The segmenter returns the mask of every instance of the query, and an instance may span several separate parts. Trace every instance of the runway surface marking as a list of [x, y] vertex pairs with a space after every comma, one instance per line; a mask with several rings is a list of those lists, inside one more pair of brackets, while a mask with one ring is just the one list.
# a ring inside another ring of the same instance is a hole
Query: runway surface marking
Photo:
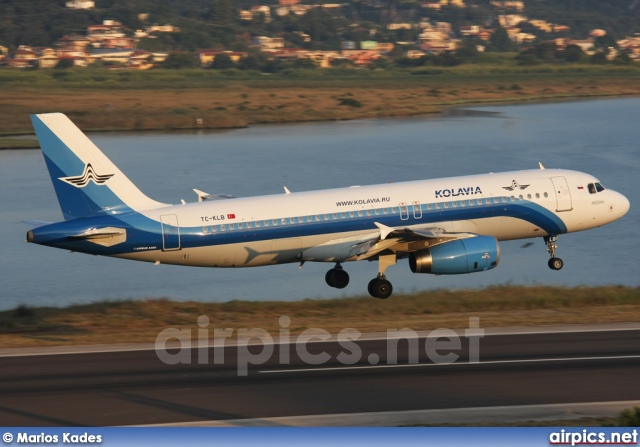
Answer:
[[309, 372], [323, 372], [370, 369], [399, 368], [449, 366], [474, 365], [487, 365], [529, 363], [562, 362], [578, 361], [619, 360], [640, 359], [640, 355], [629, 355], [625, 356], [607, 356], [585, 357], [552, 358], [534, 359], [503, 360], [472, 362], [432, 363], [421, 363], [378, 365], [348, 366], [337, 367], [315, 368], [282, 369], [278, 370], [260, 370], [257, 372], [263, 374]]

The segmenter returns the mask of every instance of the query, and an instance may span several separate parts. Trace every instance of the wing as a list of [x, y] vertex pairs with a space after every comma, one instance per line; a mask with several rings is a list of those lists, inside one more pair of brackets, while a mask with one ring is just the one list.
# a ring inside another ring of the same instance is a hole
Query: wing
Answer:
[[473, 237], [477, 235], [470, 233], [448, 233], [438, 227], [420, 228], [392, 228], [376, 222], [378, 230], [345, 238], [331, 240], [307, 249], [302, 254], [301, 260], [306, 261], [342, 262], [356, 260], [375, 260], [379, 255], [394, 254], [401, 258], [413, 252], [444, 243], [456, 239]]
[[426, 228], [394, 228], [375, 222], [375, 224], [380, 230], [380, 234], [377, 240], [367, 240], [355, 245], [352, 251], [357, 260], [365, 260], [374, 258], [380, 254], [389, 253], [395, 253], [401, 255], [406, 254], [426, 248], [445, 243], [452, 240], [473, 237], [477, 235], [470, 233], [449, 233], [436, 227]]

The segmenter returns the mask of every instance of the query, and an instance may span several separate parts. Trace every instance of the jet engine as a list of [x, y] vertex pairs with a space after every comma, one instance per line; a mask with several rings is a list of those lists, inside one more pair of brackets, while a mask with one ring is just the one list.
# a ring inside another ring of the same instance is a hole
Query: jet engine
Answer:
[[490, 270], [498, 265], [500, 258], [500, 248], [497, 240], [491, 236], [478, 236], [469, 238], [454, 240], [422, 250], [410, 254], [409, 262], [412, 273], [427, 273], [439, 275], [446, 274], [456, 274], [469, 273]]

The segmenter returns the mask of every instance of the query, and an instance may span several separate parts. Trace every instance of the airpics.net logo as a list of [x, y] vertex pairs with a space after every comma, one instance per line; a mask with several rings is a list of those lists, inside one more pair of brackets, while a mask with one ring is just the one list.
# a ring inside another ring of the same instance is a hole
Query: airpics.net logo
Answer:
[[[356, 365], [364, 366], [381, 365], [417, 364], [427, 360], [433, 364], [444, 365], [462, 363], [463, 353], [467, 353], [465, 363], [480, 363], [480, 339], [484, 337], [484, 329], [480, 328], [478, 317], [470, 317], [468, 327], [462, 331], [440, 328], [421, 334], [411, 328], [388, 329], [380, 339], [386, 340], [384, 352], [371, 352], [358, 343], [372, 339], [368, 337], [361, 339], [363, 334], [355, 328], [344, 328], [333, 336], [329, 331], [319, 328], [307, 329], [294, 336], [289, 329], [292, 321], [288, 315], [282, 315], [278, 321], [279, 328], [275, 336], [263, 328], [210, 328], [210, 320], [205, 314], [197, 318], [198, 329], [195, 338], [192, 329], [166, 328], [156, 336], [155, 351], [159, 359], [166, 364], [189, 364], [193, 363], [222, 365], [236, 361], [238, 376], [247, 376], [250, 366], [263, 365], [268, 362], [284, 366], [294, 363], [316, 367], [330, 363], [347, 366]], [[322, 342], [333, 342], [331, 346], [318, 344]]]
[[607, 432], [584, 429], [577, 431], [563, 429], [556, 432], [552, 432], [549, 436], [549, 445], [569, 445], [573, 446], [580, 445], [638, 445], [638, 434], [637, 429], [626, 431], [622, 430], [610, 431]]

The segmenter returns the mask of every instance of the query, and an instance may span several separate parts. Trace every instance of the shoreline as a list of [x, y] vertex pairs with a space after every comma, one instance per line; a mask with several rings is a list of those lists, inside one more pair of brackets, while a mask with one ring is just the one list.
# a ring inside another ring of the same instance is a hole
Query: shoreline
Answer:
[[[279, 125], [298, 124], [315, 122], [350, 121], [369, 119], [405, 118], [414, 117], [444, 116], [452, 110], [457, 108], [499, 105], [518, 105], [548, 103], [591, 101], [601, 99], [619, 99], [639, 97], [640, 91], [636, 93], [608, 93], [545, 95], [526, 97], [511, 97], [499, 99], [495, 98], [484, 100], [477, 99], [443, 102], [437, 102], [430, 104], [435, 110], [413, 112], [407, 111], [400, 113], [393, 110], [386, 113], [379, 113], [373, 116], [367, 113], [360, 115], [356, 113], [352, 116], [345, 118], [330, 117], [313, 119], [307, 119], [273, 120], [259, 121], [219, 127], [198, 125], [197, 121], [190, 127], [160, 127], [138, 128], [134, 127], [120, 128], [97, 128], [81, 129], [86, 133], [135, 132], [161, 132], [229, 130], [246, 128], [257, 125]], [[41, 149], [33, 131], [25, 132], [0, 133], [0, 151], [7, 150], [28, 150]], [[12, 146], [6, 144], [13, 141], [24, 141], [24, 144]], [[14, 138], [15, 137], [35, 136], [32, 138]]]

